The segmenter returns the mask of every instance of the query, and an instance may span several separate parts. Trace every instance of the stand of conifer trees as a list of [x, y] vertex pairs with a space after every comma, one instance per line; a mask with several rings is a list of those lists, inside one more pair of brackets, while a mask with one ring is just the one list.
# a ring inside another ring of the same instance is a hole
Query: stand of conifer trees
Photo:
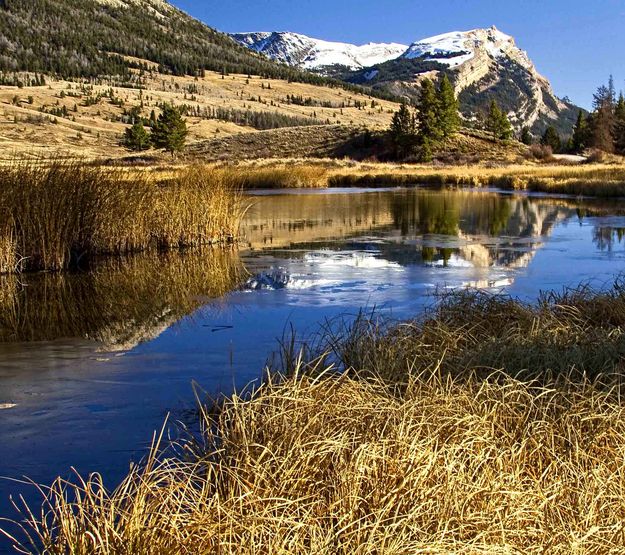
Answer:
[[571, 138], [568, 144], [568, 151], [579, 153], [588, 148], [594, 148], [609, 153], [614, 153], [625, 155], [625, 98], [622, 92], [617, 96], [613, 78], [610, 77], [608, 84], [599, 87], [593, 97], [593, 111], [587, 115], [583, 111], [579, 112], [577, 121]]
[[394, 154], [397, 159], [406, 159], [414, 156], [421, 161], [429, 161], [432, 157], [432, 148], [437, 144], [450, 136], [457, 131], [460, 125], [459, 106], [453, 87], [447, 76], [444, 75], [437, 88], [430, 79], [424, 79], [421, 83], [421, 94], [415, 110], [411, 111], [406, 104], [402, 104], [399, 110], [394, 114], [389, 132], [394, 150]]

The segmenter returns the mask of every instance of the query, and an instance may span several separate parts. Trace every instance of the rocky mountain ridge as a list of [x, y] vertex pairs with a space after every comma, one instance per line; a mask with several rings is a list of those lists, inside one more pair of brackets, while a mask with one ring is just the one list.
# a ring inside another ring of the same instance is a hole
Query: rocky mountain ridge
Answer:
[[[419, 40], [408, 46], [394, 43], [359, 46], [342, 43], [332, 43], [292, 33], [243, 33], [231, 35], [237, 42], [274, 60], [307, 70], [339, 77], [350, 82], [366, 85], [412, 99], [417, 98], [421, 79], [427, 77], [436, 79], [443, 73], [447, 74], [454, 84], [461, 103], [461, 110], [468, 123], [478, 124], [493, 97], [508, 114], [513, 126], [518, 130], [527, 125], [538, 135], [549, 125], [554, 125], [563, 134], [570, 134], [578, 108], [556, 96], [548, 79], [540, 74], [527, 53], [518, 47], [513, 37], [492, 27], [487, 29], [451, 32]], [[360, 52], [365, 53], [361, 58], [356, 55]]]

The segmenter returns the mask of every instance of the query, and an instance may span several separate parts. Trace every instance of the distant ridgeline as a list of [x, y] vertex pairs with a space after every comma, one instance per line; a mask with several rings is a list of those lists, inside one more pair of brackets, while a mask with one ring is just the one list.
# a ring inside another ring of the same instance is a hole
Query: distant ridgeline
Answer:
[[[248, 74], [320, 85], [338, 86], [355, 91], [363, 91], [362, 87], [348, 84], [272, 61], [238, 44], [228, 36], [215, 30], [172, 6], [163, 0], [0, 0], [0, 72], [5, 76], [19, 72], [54, 75], [63, 78], [94, 78], [110, 76], [125, 80], [132, 80], [130, 69], [149, 70], [147, 61], [157, 64], [160, 72], [178, 75], [201, 75], [204, 70], [228, 73]], [[389, 93], [372, 93], [387, 98]]]

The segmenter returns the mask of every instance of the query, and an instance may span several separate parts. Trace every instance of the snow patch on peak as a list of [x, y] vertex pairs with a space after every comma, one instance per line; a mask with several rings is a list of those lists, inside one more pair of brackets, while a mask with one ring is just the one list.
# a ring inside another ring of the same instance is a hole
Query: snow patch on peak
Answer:
[[408, 59], [421, 58], [447, 65], [451, 68], [455, 68], [473, 59], [479, 49], [483, 49], [494, 58], [499, 58], [505, 55], [511, 50], [516, 48], [513, 37], [503, 33], [493, 26], [489, 29], [476, 29], [468, 31], [458, 31], [441, 34], [413, 43], [406, 52], [403, 57]]
[[410, 59], [419, 58], [425, 58], [429, 61], [436, 61], [454, 67], [466, 62], [473, 58], [475, 54], [473, 50], [467, 47], [466, 42], [466, 33], [458, 32], [452, 32], [439, 35], [416, 42], [411, 45], [404, 55], [404, 58]]
[[354, 70], [368, 67], [397, 58], [407, 49], [406, 45], [391, 43], [370, 43], [360, 46], [346, 43], [326, 41], [291, 32], [260, 32], [256, 33], [237, 33], [230, 35], [234, 40], [255, 51], [266, 55], [274, 60], [307, 69], [316, 69], [336, 65], [342, 65]]

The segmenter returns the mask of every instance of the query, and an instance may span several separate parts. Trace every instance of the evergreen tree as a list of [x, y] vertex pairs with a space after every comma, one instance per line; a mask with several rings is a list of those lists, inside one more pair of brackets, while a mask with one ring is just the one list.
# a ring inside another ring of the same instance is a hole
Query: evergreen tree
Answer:
[[150, 137], [141, 121], [136, 121], [134, 124], [126, 129], [123, 144], [127, 148], [132, 151], [142, 151], [150, 148]]
[[625, 98], [621, 92], [615, 110], [614, 139], [615, 150], [620, 154], [625, 154]]
[[533, 135], [532, 135], [529, 127], [525, 126], [522, 129], [521, 133], [520, 140], [523, 144], [528, 145], [528, 146], [533, 144]]
[[415, 119], [406, 105], [402, 103], [398, 111], [393, 116], [390, 129], [390, 135], [395, 151], [395, 155], [399, 158], [403, 158], [411, 154], [414, 149], [416, 142], [416, 132]]
[[592, 120], [592, 146], [606, 152], [614, 152], [614, 126], [615, 94], [613, 80], [611, 76], [608, 86], [603, 85], [599, 87], [593, 98], [593, 106], [594, 110]]
[[417, 107], [418, 135], [420, 144], [430, 143], [434, 143], [443, 138], [443, 133], [440, 124], [440, 104], [437, 92], [432, 81], [426, 78], [421, 82], [421, 93]]
[[182, 118], [181, 110], [169, 104], [165, 104], [152, 131], [151, 140], [155, 147], [164, 149], [173, 155], [183, 149], [188, 131], [187, 132], [186, 120]]
[[445, 73], [441, 81], [438, 92], [438, 125], [443, 138], [447, 138], [457, 131], [460, 125], [459, 104], [455, 94], [454, 89], [446, 74]]
[[578, 114], [577, 120], [573, 130], [573, 133], [571, 141], [571, 148], [572, 152], [579, 153], [583, 152], [587, 147], [589, 143], [589, 128], [587, 119], [581, 109]]
[[553, 126], [549, 126], [546, 130], [542, 137], [541, 142], [542, 145], [551, 147], [552, 152], [556, 153], [560, 151], [562, 144], [561, 139], [555, 128]]
[[486, 121], [487, 130], [492, 133], [495, 140], [501, 139], [502, 140], [507, 140], [511, 138], [512, 134], [512, 130], [511, 125], [506, 114], [502, 112], [494, 98], [491, 102], [489, 112]]
[[413, 153], [418, 146], [419, 158], [423, 161], [431, 160], [433, 146], [439, 141], [452, 135], [460, 126], [459, 105], [452, 86], [447, 76], [443, 76], [438, 91], [430, 79], [424, 79], [421, 83], [421, 92], [415, 116], [411, 115], [407, 107], [402, 105], [399, 111], [394, 115], [390, 131], [391, 136], [397, 157], [405, 157]]

